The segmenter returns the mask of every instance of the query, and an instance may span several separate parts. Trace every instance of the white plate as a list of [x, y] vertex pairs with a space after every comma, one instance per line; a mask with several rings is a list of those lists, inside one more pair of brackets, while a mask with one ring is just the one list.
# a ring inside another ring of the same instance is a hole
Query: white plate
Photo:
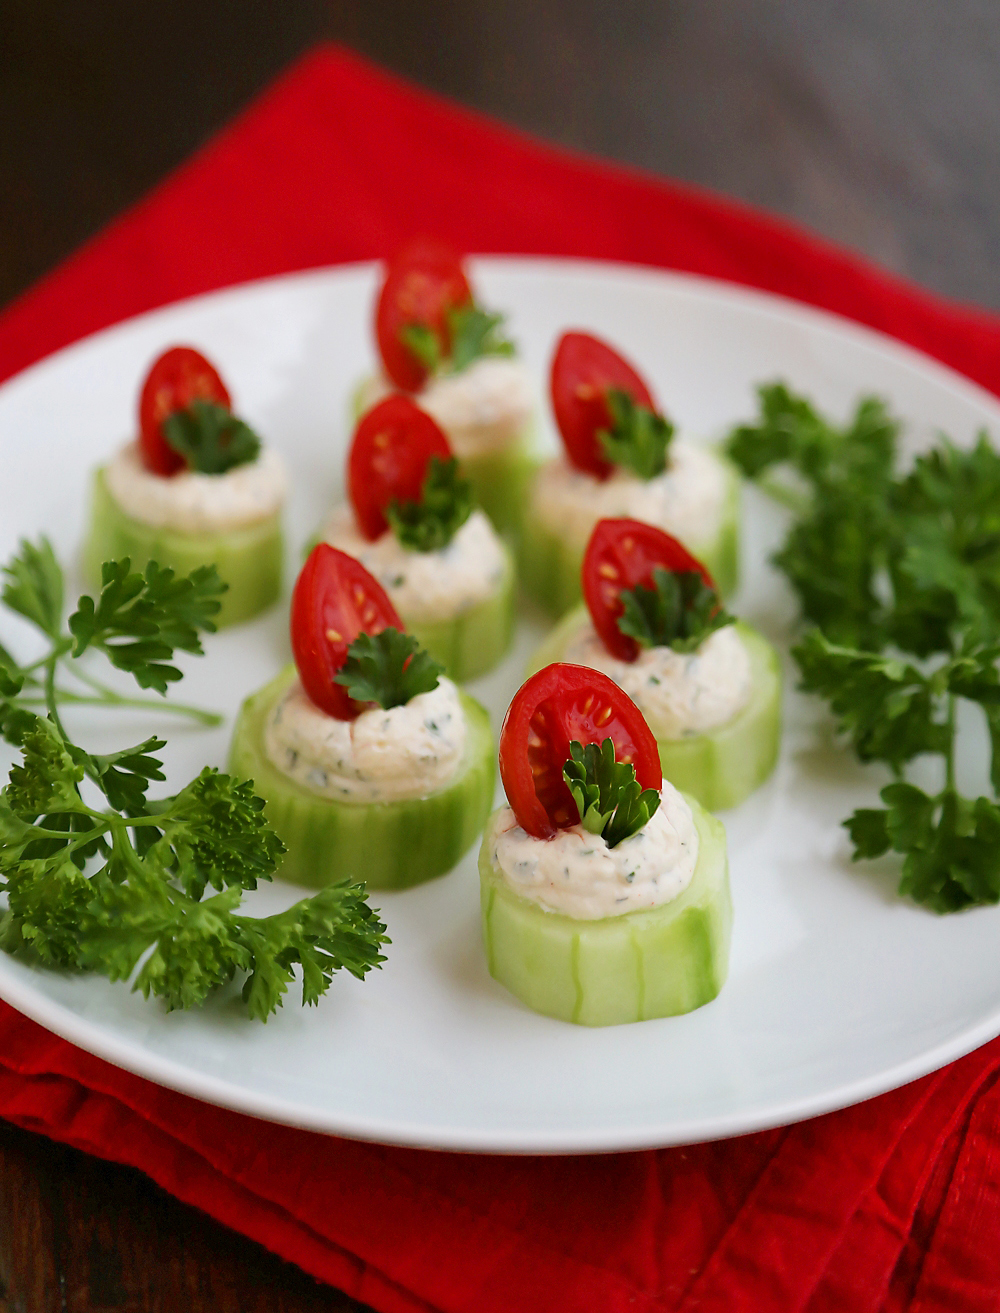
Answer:
[[[339, 977], [318, 1009], [302, 1010], [293, 998], [267, 1026], [245, 1021], [230, 993], [195, 1014], [172, 1014], [100, 979], [67, 979], [0, 956], [0, 995], [45, 1026], [115, 1064], [203, 1099], [277, 1121], [379, 1141], [449, 1149], [540, 1152], [617, 1150], [711, 1139], [795, 1120], [861, 1100], [934, 1069], [1000, 1032], [999, 908], [939, 918], [894, 898], [895, 869], [852, 866], [840, 819], [873, 798], [882, 778], [828, 747], [819, 704], [789, 695], [784, 753], [774, 781], [727, 819], [736, 918], [730, 978], [718, 1001], [684, 1017], [598, 1030], [578, 1028], [533, 1015], [489, 978], [480, 949], [474, 852], [448, 877], [407, 893], [377, 897], [393, 940], [385, 967], [362, 983]], [[347, 390], [373, 364], [369, 336], [374, 270], [368, 265], [276, 279], [193, 300], [127, 322], [59, 353], [0, 388], [0, 556], [5, 560], [20, 535], [48, 531], [66, 559], [80, 540], [87, 475], [131, 430], [137, 383], [151, 359], [169, 343], [192, 341], [217, 361], [244, 415], [286, 454], [293, 472], [292, 539], [296, 551], [340, 487]], [[575, 261], [483, 258], [474, 267], [485, 303], [506, 309], [540, 389], [551, 344], [564, 326], [590, 327], [617, 343], [639, 364], [680, 426], [713, 438], [754, 410], [753, 385], [780, 375], [840, 416], [861, 392], [877, 391], [908, 421], [907, 440], [920, 444], [940, 427], [965, 443], [981, 425], [1000, 433], [1000, 407], [984, 391], [917, 353], [851, 323], [765, 295], [692, 277]], [[287, 658], [283, 610], [209, 640], [207, 658], [188, 660], [182, 698], [234, 712], [241, 697], [267, 680]], [[747, 497], [744, 588], [736, 606], [747, 619], [780, 637], [795, 609], [765, 556], [781, 532], [781, 515], [755, 494]], [[118, 746], [166, 725], [168, 781], [176, 788], [205, 763], [224, 762], [228, 728], [207, 732], [183, 728], [169, 717], [120, 716], [72, 722], [94, 745]], [[524, 623], [515, 655], [475, 689], [499, 721], [540, 628]], [[964, 736], [967, 771], [982, 763], [983, 744], [974, 727]], [[255, 900], [262, 911], [290, 901], [289, 887], [277, 885]], [[11, 632], [4, 617], [4, 641], [26, 645], [30, 635]]]

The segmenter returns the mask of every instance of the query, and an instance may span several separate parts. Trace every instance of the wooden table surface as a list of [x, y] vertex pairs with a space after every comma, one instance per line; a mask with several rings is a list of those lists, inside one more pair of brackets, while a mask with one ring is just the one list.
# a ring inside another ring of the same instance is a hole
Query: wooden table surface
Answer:
[[[1000, 309], [1000, 25], [993, 0], [803, 0], [783, 6], [767, 0], [500, 0], [478, 5], [452, 0], [424, 6], [383, 0], [0, 0], [0, 305], [9, 300], [173, 168], [317, 37], [333, 36], [418, 81], [555, 141], [717, 189], [788, 215], [941, 293]], [[291, 1313], [362, 1308], [169, 1197], [135, 1171], [104, 1164], [0, 1123], [0, 1313], [95, 1313], [99, 1310], [236, 1313], [268, 1309]]]

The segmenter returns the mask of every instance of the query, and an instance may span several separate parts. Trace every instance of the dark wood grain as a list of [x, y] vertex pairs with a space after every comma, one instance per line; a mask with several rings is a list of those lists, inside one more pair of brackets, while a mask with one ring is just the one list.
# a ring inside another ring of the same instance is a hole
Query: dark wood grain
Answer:
[[137, 1172], [96, 1160], [0, 1123], [0, 1313], [184, 1313], [365, 1313], [365, 1307], [309, 1277], [195, 1210], [179, 1204]]
[[[944, 293], [1000, 308], [1000, 29], [994, 0], [807, 0], [786, 6], [769, 0], [495, 0], [436, 0], [420, 5], [397, 0], [0, 0], [0, 303], [9, 300], [177, 165], [318, 36], [339, 38], [409, 77], [558, 142], [698, 183], [782, 212]], [[0, 1313], [118, 1310], [207, 1313], [360, 1309], [250, 1243], [171, 1199], [136, 1172], [95, 1161], [0, 1125]]]

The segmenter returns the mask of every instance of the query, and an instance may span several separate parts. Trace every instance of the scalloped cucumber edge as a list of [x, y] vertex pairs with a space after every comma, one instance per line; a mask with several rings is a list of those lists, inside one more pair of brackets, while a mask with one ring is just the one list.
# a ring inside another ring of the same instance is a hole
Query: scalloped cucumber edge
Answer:
[[479, 858], [483, 942], [490, 974], [530, 1009], [559, 1020], [590, 1026], [616, 1025], [682, 1014], [704, 1005], [717, 996], [727, 977], [732, 916], [725, 828], [688, 796], [699, 835], [699, 855], [691, 883], [676, 899], [659, 907], [592, 921], [579, 920], [548, 911], [514, 892], [492, 862], [492, 832], [499, 810], [488, 820]]
[[467, 728], [466, 749], [458, 771], [450, 785], [424, 798], [368, 803], [332, 800], [318, 796], [287, 777], [267, 758], [264, 746], [264, 725], [267, 714], [296, 677], [295, 667], [289, 667], [243, 703], [234, 728], [228, 768], [236, 777], [253, 779], [256, 794], [264, 799], [266, 816], [288, 850], [276, 873], [278, 878], [316, 889], [348, 876], [376, 890], [403, 889], [450, 872], [475, 841], [492, 806], [496, 776], [495, 744], [488, 712], [465, 693], [460, 695]]

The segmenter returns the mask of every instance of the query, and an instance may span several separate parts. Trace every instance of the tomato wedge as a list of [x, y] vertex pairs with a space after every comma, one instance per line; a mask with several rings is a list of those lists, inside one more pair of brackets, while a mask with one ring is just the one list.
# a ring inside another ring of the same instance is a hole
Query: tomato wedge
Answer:
[[427, 367], [404, 343], [402, 333], [408, 326], [431, 328], [437, 337], [442, 357], [450, 355], [450, 334], [446, 312], [472, 301], [472, 293], [458, 254], [445, 243], [421, 237], [406, 246], [389, 263], [376, 307], [376, 336], [385, 372], [397, 387], [412, 392], [421, 388], [428, 375]]
[[603, 480], [611, 474], [616, 467], [605, 459], [597, 435], [598, 430], [611, 430], [613, 420], [606, 399], [608, 390], [613, 388], [628, 393], [636, 403], [655, 411], [656, 405], [645, 382], [632, 366], [609, 345], [589, 334], [573, 331], [564, 334], [558, 342], [551, 366], [551, 399], [558, 427], [570, 462], [579, 469]]
[[633, 519], [605, 519], [598, 522], [591, 535], [585, 554], [581, 574], [584, 596], [594, 627], [611, 654], [623, 661], [633, 662], [639, 654], [639, 646], [635, 639], [621, 632], [617, 623], [624, 610], [619, 593], [639, 586], [654, 587], [653, 570], [659, 567], [671, 573], [698, 572], [713, 591], [717, 591], [713, 579], [705, 567], [675, 538], [653, 525]]
[[447, 438], [436, 422], [407, 396], [394, 394], [374, 406], [359, 421], [348, 453], [347, 470], [347, 490], [360, 528], [369, 540], [376, 540], [388, 527], [384, 512], [392, 500], [419, 502], [428, 466], [433, 455], [448, 461], [452, 454]]
[[361, 632], [374, 634], [391, 627], [403, 630], [404, 626], [383, 588], [357, 560], [325, 543], [320, 543], [311, 553], [296, 582], [291, 603], [291, 644], [300, 679], [308, 696], [319, 708], [337, 719], [352, 720], [365, 708], [349, 697], [345, 689], [333, 679], [347, 659], [347, 648]]
[[553, 663], [530, 677], [516, 694], [506, 714], [499, 742], [499, 768], [509, 803], [519, 824], [534, 837], [547, 838], [579, 822], [578, 809], [561, 772], [570, 755], [570, 742], [599, 743], [610, 737], [615, 745], [616, 760], [632, 763], [642, 788], [662, 789], [662, 773], [656, 740], [637, 707], [619, 686], [598, 670], [564, 663]]
[[187, 467], [184, 458], [169, 445], [162, 431], [162, 422], [171, 415], [186, 408], [196, 399], [210, 401], [231, 409], [230, 395], [213, 365], [199, 352], [191, 347], [180, 346], [169, 349], [155, 361], [146, 377], [141, 391], [139, 409], [140, 430], [139, 445], [143, 462], [150, 471], [163, 476], [170, 476]]

